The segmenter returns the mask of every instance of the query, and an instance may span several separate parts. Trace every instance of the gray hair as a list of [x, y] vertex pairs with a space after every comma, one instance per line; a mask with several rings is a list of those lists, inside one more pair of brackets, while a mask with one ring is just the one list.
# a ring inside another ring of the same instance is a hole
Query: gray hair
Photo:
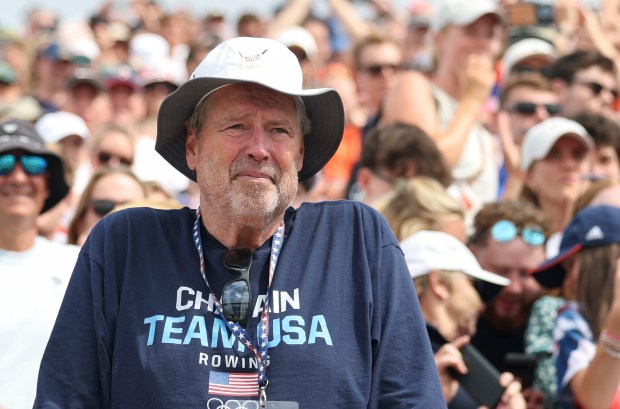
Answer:
[[[199, 101], [190, 117], [185, 121], [185, 125], [195, 130], [197, 137], [201, 134], [205, 124], [206, 115], [209, 109], [210, 102], [212, 98], [213, 92], [209, 93]], [[305, 104], [302, 98], [298, 96], [293, 96], [297, 114], [297, 120], [303, 137], [307, 136], [311, 130], [311, 122], [306, 110]]]

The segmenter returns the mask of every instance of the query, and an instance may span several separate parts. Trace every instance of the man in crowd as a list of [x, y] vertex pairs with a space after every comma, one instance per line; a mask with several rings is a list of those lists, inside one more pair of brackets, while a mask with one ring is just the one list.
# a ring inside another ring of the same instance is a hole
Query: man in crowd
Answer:
[[541, 294], [541, 286], [528, 274], [528, 270], [540, 264], [545, 258], [546, 220], [541, 212], [532, 205], [521, 201], [506, 201], [486, 204], [474, 218], [474, 233], [470, 240], [470, 247], [482, 268], [510, 279], [511, 283], [502, 289], [494, 299], [485, 309], [478, 321], [477, 330], [472, 342], [493, 365], [501, 371], [505, 368], [504, 358], [507, 352], [524, 352], [524, 333], [533, 303]]
[[340, 143], [344, 123], [342, 101], [333, 89], [302, 90], [302, 71], [294, 54], [278, 41], [258, 38], [237, 38], [224, 42], [208, 54], [186, 83], [163, 101], [159, 114], [156, 150], [179, 171], [198, 183], [201, 208], [176, 210], [128, 209], [109, 215], [94, 227], [79, 259], [41, 365], [35, 407], [220, 407], [233, 400], [259, 402], [269, 408], [320, 407], [413, 408], [439, 408], [445, 405], [424, 324], [402, 252], [387, 223], [374, 211], [358, 202], [327, 202], [291, 208], [299, 180], [310, 178], [325, 165]]
[[556, 59], [549, 69], [549, 76], [552, 82], [552, 90], [558, 94], [562, 108], [562, 116], [571, 117], [584, 111], [588, 111], [616, 118], [616, 114], [614, 106], [618, 96], [618, 85], [615, 73], [616, 68], [613, 60], [596, 51], [578, 50]]
[[37, 220], [40, 214], [52, 208], [65, 197], [69, 189], [64, 176], [63, 164], [59, 156], [47, 149], [42, 138], [30, 123], [12, 119], [0, 122], [0, 227], [0, 342], [0, 407], [13, 409], [31, 408], [34, 400], [38, 368], [78, 254], [79, 247], [52, 242], [38, 235]]

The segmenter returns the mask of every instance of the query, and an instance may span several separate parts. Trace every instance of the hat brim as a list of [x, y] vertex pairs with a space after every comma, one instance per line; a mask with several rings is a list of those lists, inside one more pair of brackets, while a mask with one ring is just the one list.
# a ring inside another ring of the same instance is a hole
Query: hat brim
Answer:
[[64, 198], [69, 193], [69, 187], [66, 181], [64, 172], [63, 163], [60, 157], [48, 149], [39, 149], [28, 144], [11, 142], [2, 145], [2, 152], [6, 152], [12, 150], [21, 150], [44, 157], [47, 161], [50, 178], [48, 183], [49, 189], [49, 194], [40, 213], [43, 213], [52, 208]]
[[506, 286], [510, 284], [511, 280], [507, 278], [491, 272], [481, 269], [480, 270], [470, 271], [462, 271], [471, 277], [493, 284], [500, 286]]
[[173, 166], [183, 174], [195, 182], [197, 173], [189, 168], [186, 161], [186, 142], [187, 136], [185, 122], [190, 117], [199, 101], [206, 95], [223, 86], [235, 83], [246, 82], [257, 84], [284, 94], [301, 97], [305, 105], [307, 113], [312, 125], [311, 131], [304, 139], [304, 159], [302, 168], [298, 174], [299, 180], [304, 180], [316, 174], [330, 159], [339, 147], [342, 138], [344, 127], [344, 110], [340, 96], [335, 90], [324, 88], [308, 90], [303, 90], [296, 94], [292, 94], [266, 86], [262, 83], [243, 80], [235, 80], [227, 78], [201, 78], [190, 79], [165, 98], [160, 108], [157, 123], [157, 130], [156, 151]]
[[533, 276], [539, 284], [546, 288], [556, 288], [561, 287], [566, 276], [566, 271], [562, 264], [563, 262], [583, 248], [583, 245], [577, 244], [571, 248], [546, 261], [537, 267], [529, 271], [529, 274]]

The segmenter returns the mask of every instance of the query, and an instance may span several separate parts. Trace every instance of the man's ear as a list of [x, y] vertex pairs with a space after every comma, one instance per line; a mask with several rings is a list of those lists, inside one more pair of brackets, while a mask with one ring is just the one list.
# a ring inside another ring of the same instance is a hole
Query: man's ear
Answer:
[[187, 126], [186, 150], [186, 159], [189, 169], [195, 171], [197, 166], [197, 149], [198, 141], [197, 141], [195, 129]]
[[356, 181], [361, 191], [365, 193], [367, 192], [369, 183], [372, 176], [372, 172], [369, 168], [365, 167], [360, 167], [357, 172], [356, 177]]
[[296, 161], [297, 172], [300, 172], [303, 166], [304, 156], [305, 151], [305, 147], [303, 139], [300, 145], [300, 148], [299, 155]]
[[428, 275], [428, 282], [430, 291], [439, 299], [445, 301], [450, 297], [450, 292], [447, 286], [441, 280], [437, 271], [431, 271]]
[[562, 102], [565, 98], [565, 96], [567, 89], [570, 86], [564, 80], [557, 78], [555, 78], [551, 80], [551, 90], [560, 97], [560, 102]]

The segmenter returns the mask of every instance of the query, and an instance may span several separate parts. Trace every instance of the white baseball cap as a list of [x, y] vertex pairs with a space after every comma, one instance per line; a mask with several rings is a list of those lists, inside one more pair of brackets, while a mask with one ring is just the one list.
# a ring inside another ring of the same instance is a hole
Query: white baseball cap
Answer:
[[86, 140], [90, 135], [90, 132], [84, 120], [79, 116], [70, 112], [62, 111], [47, 113], [37, 120], [35, 127], [37, 131], [47, 143], [56, 143], [68, 136], [72, 135], [76, 135]]
[[337, 150], [342, 138], [344, 127], [344, 110], [341, 98], [336, 90], [330, 88], [302, 89], [303, 75], [298, 59], [285, 45], [276, 40], [264, 38], [236, 37], [222, 43], [208, 53], [204, 60], [200, 63], [187, 81], [163, 100], [158, 114], [156, 151], [178, 170], [192, 180], [196, 181], [196, 173], [188, 167], [186, 160], [186, 142], [187, 136], [185, 122], [191, 115], [200, 100], [212, 92], [224, 86], [236, 83], [254, 83], [284, 94], [302, 97], [311, 125], [311, 131], [304, 139], [304, 156], [302, 168], [298, 174], [300, 180], [308, 179], [322, 169]]
[[276, 35], [275, 39], [279, 41], [289, 48], [294, 46], [302, 48], [308, 58], [313, 58], [317, 52], [317, 46], [315, 38], [311, 32], [300, 26], [291, 26], [293, 27], [288, 27], [282, 30]]
[[577, 122], [563, 117], [551, 117], [531, 127], [525, 134], [521, 148], [521, 161], [520, 166], [523, 171], [528, 170], [534, 161], [545, 158], [556, 142], [563, 136], [570, 136], [584, 145], [589, 150], [594, 149], [594, 142], [584, 127]]
[[438, 32], [450, 25], [461, 26], [467, 26], [483, 16], [488, 14], [494, 16], [498, 22], [502, 22], [503, 19], [499, 11], [499, 7], [497, 3], [491, 0], [443, 0], [440, 5], [435, 11], [431, 23], [431, 31]]
[[549, 63], [553, 62], [556, 57], [555, 47], [547, 41], [534, 37], [520, 40], [509, 46], [506, 50], [502, 58], [504, 78], [506, 78], [510, 73], [515, 65], [524, 60], [531, 57], [543, 57], [548, 59]]
[[482, 269], [476, 258], [466, 245], [453, 236], [444, 232], [423, 230], [415, 233], [401, 242], [401, 248], [404, 254], [411, 277], [416, 278], [426, 275], [435, 270], [457, 271], [462, 272], [473, 278], [502, 286], [509, 285], [511, 281], [507, 278]]

